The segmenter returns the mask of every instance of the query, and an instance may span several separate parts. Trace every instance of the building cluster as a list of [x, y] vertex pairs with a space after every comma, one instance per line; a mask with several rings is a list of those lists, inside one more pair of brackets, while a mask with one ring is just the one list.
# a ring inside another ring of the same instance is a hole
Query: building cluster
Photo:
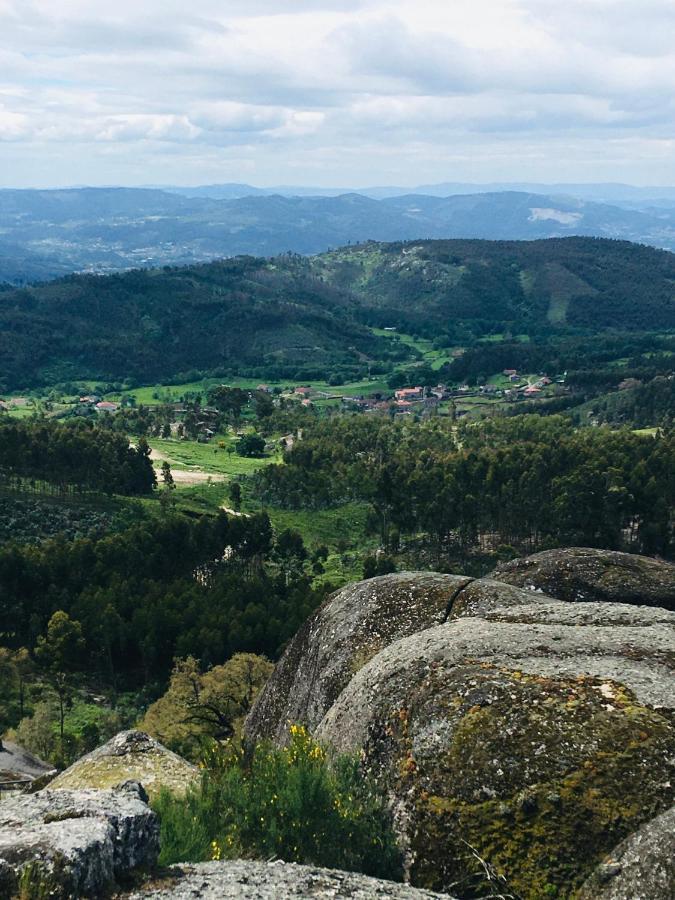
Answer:
[[78, 401], [81, 408], [95, 409], [98, 413], [114, 413], [120, 408], [120, 404], [112, 401], [103, 400], [102, 398], [93, 394], [89, 395], [81, 396]]

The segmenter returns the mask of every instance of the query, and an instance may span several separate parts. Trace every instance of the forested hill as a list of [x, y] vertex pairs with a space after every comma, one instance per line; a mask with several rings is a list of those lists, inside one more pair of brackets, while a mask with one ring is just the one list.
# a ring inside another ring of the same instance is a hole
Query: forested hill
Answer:
[[108, 276], [73, 276], [29, 288], [0, 290], [0, 381], [7, 389], [79, 378], [134, 378], [150, 383], [195, 371], [227, 374], [252, 369], [267, 378], [312, 377], [341, 367], [393, 359], [393, 343], [373, 333], [370, 326], [391, 326], [417, 334], [464, 340], [497, 331], [540, 336], [571, 328], [593, 334], [604, 329], [658, 331], [675, 329], [675, 255], [640, 245], [592, 238], [569, 238], [527, 242], [445, 241], [357, 245], [312, 258], [287, 256], [264, 260], [247, 257], [186, 268], [139, 270]]
[[314, 265], [329, 282], [358, 294], [371, 324], [396, 325], [432, 335], [455, 324], [484, 321], [487, 331], [498, 322], [527, 334], [564, 326], [594, 330], [615, 329], [657, 330], [675, 328], [675, 254], [628, 242], [593, 238], [574, 237], [533, 241], [444, 240], [364, 245], [343, 249], [317, 257]]
[[296, 369], [313, 364], [320, 369], [365, 354], [376, 357], [381, 339], [355, 319], [356, 302], [351, 296], [318, 280], [312, 273], [288, 260], [270, 261], [242, 258], [192, 267], [156, 270], [138, 270], [110, 276], [70, 276], [48, 284], [0, 292], [0, 384], [13, 387], [62, 381], [73, 378], [134, 378], [146, 383], [192, 372], [266, 364], [277, 367], [286, 378]]

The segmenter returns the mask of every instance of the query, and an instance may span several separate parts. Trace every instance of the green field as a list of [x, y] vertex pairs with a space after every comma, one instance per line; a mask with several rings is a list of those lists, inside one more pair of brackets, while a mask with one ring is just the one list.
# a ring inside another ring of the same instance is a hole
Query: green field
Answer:
[[[195, 441], [152, 438], [148, 441], [152, 449], [168, 460], [170, 464], [177, 469], [187, 469], [220, 475], [230, 478], [239, 477], [252, 474], [261, 468], [280, 459], [280, 454], [271, 455], [262, 459], [252, 459], [238, 456], [234, 450], [235, 440], [232, 435], [221, 435], [215, 437], [211, 443], [206, 444]], [[220, 442], [226, 444], [225, 448], [218, 447]], [[228, 448], [234, 451], [228, 453]]]
[[[457, 352], [462, 348], [449, 348], [435, 349], [431, 340], [420, 338], [401, 332], [391, 332], [376, 328], [372, 328], [373, 333], [411, 347], [420, 353], [425, 363], [429, 364], [433, 370], [439, 370], [443, 365], [453, 361]], [[415, 363], [402, 367], [407, 368]]]

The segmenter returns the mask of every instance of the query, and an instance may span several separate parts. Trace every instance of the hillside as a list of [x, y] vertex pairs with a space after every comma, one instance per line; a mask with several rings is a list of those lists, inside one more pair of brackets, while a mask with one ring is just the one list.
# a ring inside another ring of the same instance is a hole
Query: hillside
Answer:
[[569, 324], [593, 329], [618, 328], [668, 329], [675, 327], [675, 255], [626, 242], [584, 238], [569, 238], [528, 242], [464, 240], [418, 242], [410, 244], [367, 245], [326, 254], [313, 263], [315, 270], [332, 283], [356, 293], [370, 313], [373, 324], [404, 325], [418, 329], [433, 321], [432, 333], [452, 322], [470, 320], [509, 324], [525, 331]]
[[329, 365], [353, 362], [363, 353], [378, 355], [378, 345], [385, 343], [354, 319], [355, 300], [282, 260], [277, 264], [243, 258], [226, 262], [173, 270], [139, 270], [115, 276], [73, 276], [44, 285], [0, 293], [0, 382], [9, 387], [91, 377], [134, 378], [144, 383], [193, 370], [213, 370], [246, 366], [277, 366], [282, 377], [290, 377], [295, 370], [313, 366], [323, 372]]
[[675, 255], [641, 246], [597, 239], [572, 238], [537, 242], [438, 241], [409, 244], [368, 244], [336, 251], [311, 259], [285, 256], [270, 260], [243, 258], [184, 268], [141, 270], [108, 276], [72, 276], [43, 285], [0, 292], [0, 383], [10, 388], [81, 378], [133, 378], [145, 383], [195, 371], [228, 374], [246, 369], [268, 378], [311, 377], [376, 362], [383, 364], [399, 358], [404, 348], [372, 332], [372, 326], [387, 327], [451, 339], [460, 330], [474, 337], [499, 331], [543, 337], [566, 325], [591, 333], [605, 329], [653, 331], [675, 329]]
[[181, 194], [153, 189], [101, 188], [42, 191], [30, 190], [0, 190], [0, 240], [8, 245], [5, 251], [0, 243], [0, 280], [20, 284], [76, 271], [112, 272], [141, 266], [182, 265], [243, 254], [266, 256], [287, 252], [315, 254], [353, 242], [468, 238], [514, 240], [583, 235], [631, 240], [669, 249], [675, 249], [675, 212], [671, 209], [632, 209], [556, 194], [510, 191], [434, 196], [420, 194], [374, 197], [355, 192], [331, 196], [293, 196], [256, 192], [234, 197], [226, 185], [222, 191], [198, 190]]

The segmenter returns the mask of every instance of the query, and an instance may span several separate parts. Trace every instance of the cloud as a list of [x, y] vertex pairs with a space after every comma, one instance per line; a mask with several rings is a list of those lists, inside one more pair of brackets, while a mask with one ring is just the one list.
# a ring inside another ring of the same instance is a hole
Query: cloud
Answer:
[[5, 110], [0, 107], [0, 141], [12, 141], [19, 140], [24, 137], [29, 133], [29, 125], [27, 117], [18, 113]]
[[192, 0], [116, 0], [0, 0], [0, 170], [4, 184], [81, 181], [122, 182], [257, 180], [263, 183], [306, 181], [347, 185], [394, 179], [404, 183], [438, 180], [561, 178], [564, 171], [574, 180], [672, 180], [669, 153], [675, 139], [675, 48], [670, 39], [675, 27], [675, 5], [669, 0], [517, 0], [352, 0]]

